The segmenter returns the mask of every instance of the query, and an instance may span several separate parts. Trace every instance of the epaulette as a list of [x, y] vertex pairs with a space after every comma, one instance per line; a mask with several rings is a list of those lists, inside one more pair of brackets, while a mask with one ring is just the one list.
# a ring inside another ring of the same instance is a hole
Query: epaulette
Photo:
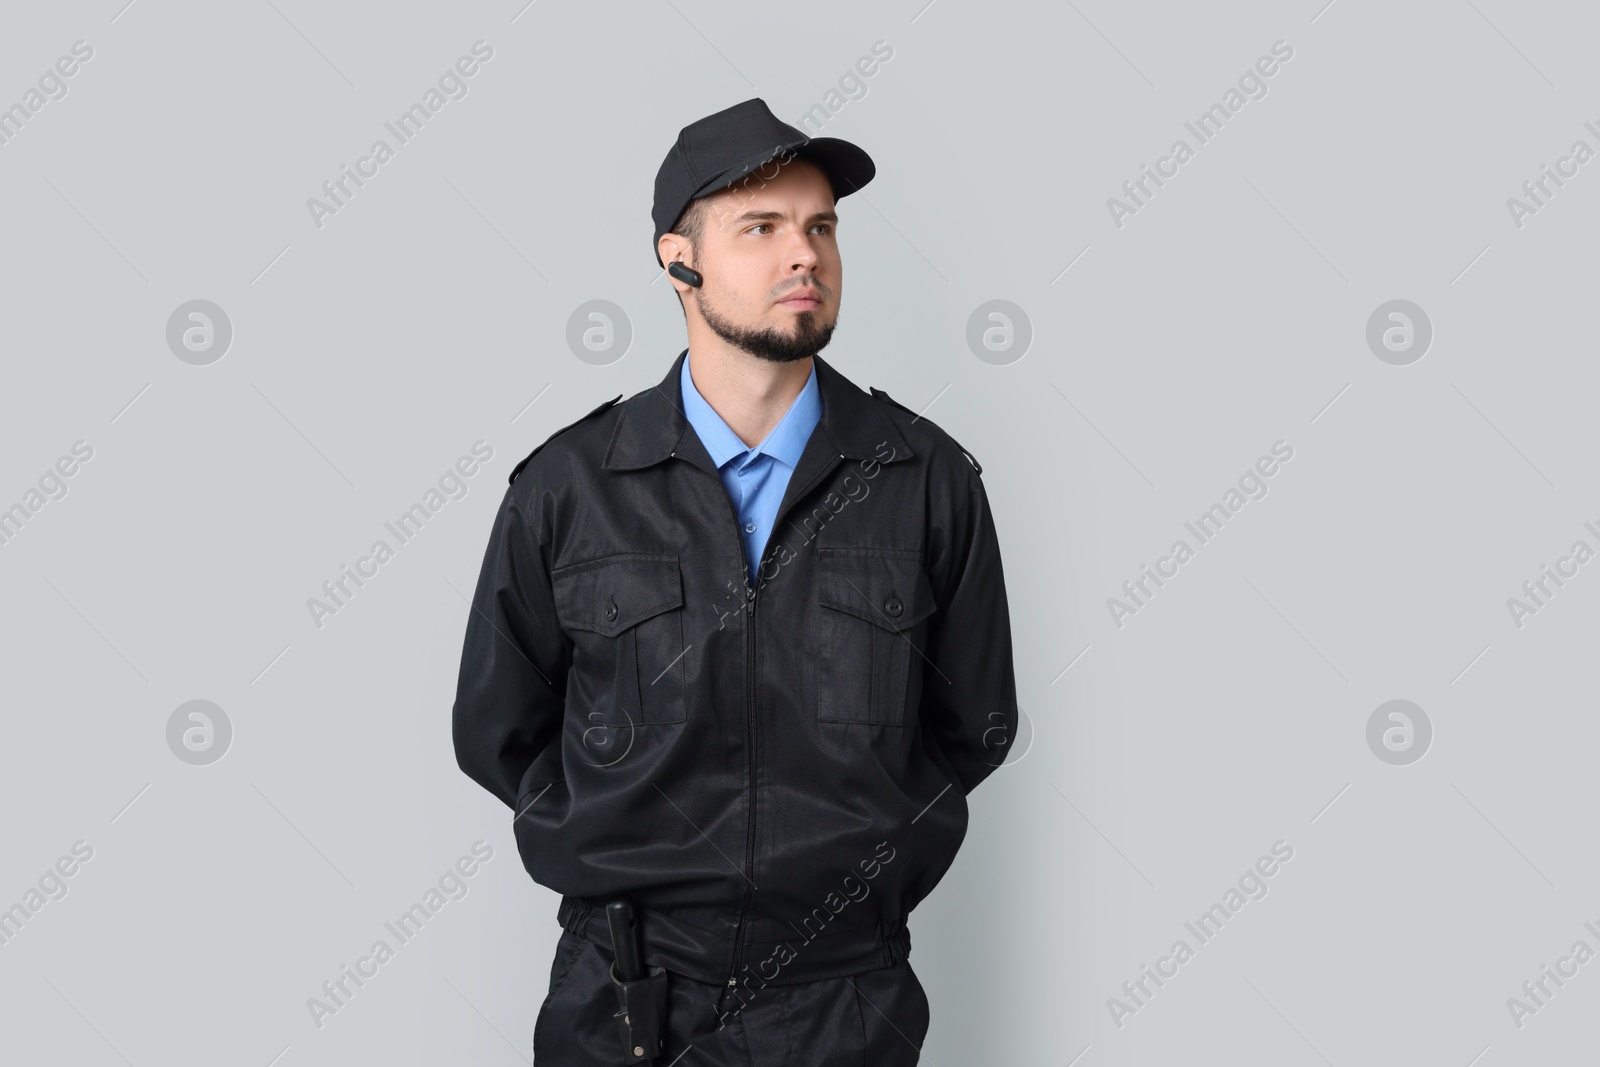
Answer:
[[509, 474], [508, 484], [513, 484], [518, 475], [530, 460], [546, 445], [557, 436], [587, 420], [605, 411], [622, 399], [622, 394], [606, 401], [585, 415], [571, 423], [558, 429], [517, 464]]
[[[915, 412], [896, 401], [885, 392], [874, 387], [869, 387], [871, 395], [889, 404], [918, 418], [922, 417], [919, 413]], [[966, 449], [955, 441], [957, 447], [969, 461], [977, 473], [981, 476], [982, 469], [975, 457]]]

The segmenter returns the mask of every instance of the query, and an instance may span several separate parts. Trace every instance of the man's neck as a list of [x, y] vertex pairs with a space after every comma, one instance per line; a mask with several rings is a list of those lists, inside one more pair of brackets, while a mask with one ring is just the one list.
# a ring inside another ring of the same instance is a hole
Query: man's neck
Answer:
[[695, 388], [747, 447], [757, 445], [766, 438], [792, 406], [807, 383], [812, 367], [812, 357], [788, 363], [775, 363], [727, 346], [719, 346], [708, 351], [691, 347], [688, 356], [689, 369]]

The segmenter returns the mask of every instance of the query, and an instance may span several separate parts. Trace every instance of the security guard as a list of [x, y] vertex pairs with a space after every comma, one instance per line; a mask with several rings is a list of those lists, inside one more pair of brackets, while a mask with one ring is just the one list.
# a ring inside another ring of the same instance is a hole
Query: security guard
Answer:
[[909, 963], [908, 916], [949, 870], [967, 829], [967, 795], [1001, 763], [1018, 723], [1011, 634], [996, 530], [977, 461], [940, 428], [876, 391], [863, 392], [818, 355], [834, 331], [843, 286], [835, 204], [875, 176], [872, 159], [848, 141], [808, 137], [754, 98], [684, 127], [655, 178], [655, 250], [683, 302], [689, 342], [657, 386], [609, 401], [554, 435], [516, 466], [491, 532], [466, 629], [452, 726], [459, 767], [510, 807], [518, 849], [533, 880], [560, 894], [561, 938], [533, 1035], [537, 1067], [631, 1064], [915, 1065], [929, 1022], [928, 1000]]

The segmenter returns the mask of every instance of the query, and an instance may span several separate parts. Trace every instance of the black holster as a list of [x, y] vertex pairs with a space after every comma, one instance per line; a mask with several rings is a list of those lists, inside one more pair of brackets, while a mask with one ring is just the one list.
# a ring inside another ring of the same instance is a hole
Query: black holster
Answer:
[[624, 1049], [624, 1063], [630, 1065], [649, 1063], [664, 1052], [668, 983], [668, 973], [662, 966], [652, 966], [647, 977], [628, 982], [618, 982], [614, 963], [608, 972], [619, 1002], [619, 1009], [614, 1017]]
[[647, 967], [643, 959], [642, 940], [634, 907], [625, 898], [608, 902], [606, 909], [608, 924], [612, 936], [614, 961], [607, 970], [619, 1003], [619, 1009], [614, 1016], [623, 1048], [625, 1065], [648, 1064], [664, 1053], [669, 973], [661, 966]]

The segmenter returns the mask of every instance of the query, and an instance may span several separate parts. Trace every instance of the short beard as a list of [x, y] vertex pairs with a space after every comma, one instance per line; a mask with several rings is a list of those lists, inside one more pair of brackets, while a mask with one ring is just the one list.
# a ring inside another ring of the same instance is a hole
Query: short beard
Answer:
[[721, 316], [709, 304], [702, 290], [696, 289], [694, 295], [700, 314], [716, 335], [724, 341], [760, 359], [777, 363], [786, 363], [808, 358], [827, 346], [834, 331], [835, 323], [820, 324], [814, 309], [796, 313], [796, 330], [792, 336], [773, 328], [747, 329], [736, 325]]

